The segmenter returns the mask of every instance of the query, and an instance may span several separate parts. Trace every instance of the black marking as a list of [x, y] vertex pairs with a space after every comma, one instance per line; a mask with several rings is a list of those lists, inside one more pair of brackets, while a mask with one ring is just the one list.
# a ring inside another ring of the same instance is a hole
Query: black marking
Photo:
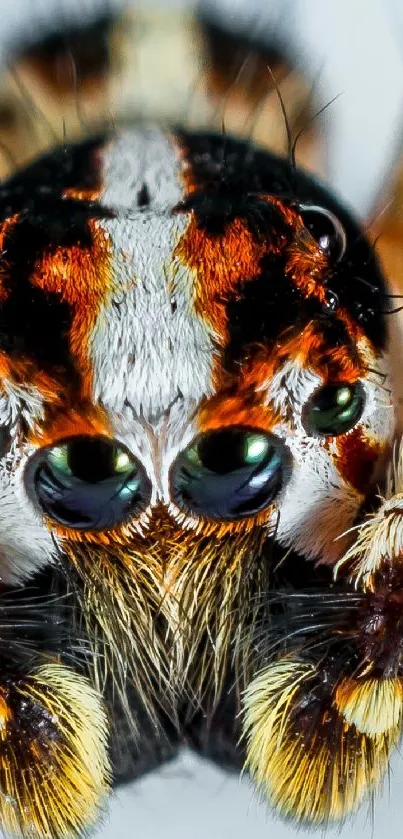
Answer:
[[[235, 197], [244, 200], [246, 195], [266, 193], [292, 200], [297, 198], [293, 189], [294, 174], [290, 165], [284, 159], [262, 150], [247, 141], [216, 133], [206, 132], [191, 132], [178, 131], [177, 136], [185, 152], [190, 169], [192, 183], [196, 189], [205, 190], [208, 186], [212, 187], [224, 182]], [[302, 195], [297, 196], [302, 200]]]
[[28, 585], [16, 587], [1, 585], [0, 590], [0, 662], [3, 672], [26, 673], [33, 663], [49, 660], [49, 653], [63, 656], [65, 661], [71, 664], [72, 656], [69, 646], [73, 639], [72, 618], [73, 601], [65, 586], [62, 592], [59, 583], [59, 573], [53, 568], [37, 574]]
[[106, 135], [96, 139], [61, 147], [45, 155], [2, 184], [0, 188], [0, 221], [18, 212], [22, 212], [26, 215], [42, 213], [49, 215], [55, 210], [59, 215], [65, 213], [72, 223], [75, 213], [87, 213], [87, 217], [102, 217], [110, 215], [110, 211], [100, 206], [98, 202], [63, 198], [64, 191], [70, 189], [98, 191], [101, 187], [100, 154], [108, 139]]
[[245, 282], [239, 289], [237, 296], [229, 300], [226, 307], [227, 311], [229, 338], [224, 357], [224, 365], [229, 370], [235, 370], [244, 357], [247, 346], [273, 346], [276, 339], [290, 324], [295, 323], [297, 327], [302, 312], [301, 307], [303, 300], [302, 295], [289, 280], [285, 279], [284, 270], [284, 260], [273, 257], [266, 257], [262, 265], [262, 273], [253, 280]]
[[275, 242], [277, 235], [281, 235], [284, 230], [284, 222], [281, 215], [276, 207], [254, 194], [246, 193], [242, 194], [233, 190], [232, 185], [223, 180], [217, 180], [217, 182], [207, 183], [205, 187], [193, 192], [175, 208], [175, 212], [194, 212], [197, 218], [198, 223], [211, 236], [223, 234], [230, 223], [237, 219], [245, 221], [253, 234], [258, 239], [270, 239]]
[[71, 374], [73, 371], [69, 348], [69, 332], [72, 320], [72, 314], [67, 303], [61, 301], [59, 294], [46, 292], [32, 285], [30, 281], [36, 262], [49, 247], [49, 237], [27, 220], [23, 220], [12, 230], [6, 238], [3, 258], [8, 268], [3, 282], [5, 290], [9, 292], [7, 298], [0, 308], [0, 348], [15, 357], [27, 357], [43, 368], [68, 367]]
[[137, 194], [137, 204], [139, 208], [146, 208], [150, 206], [151, 199], [148, 187], [146, 183], [144, 182], [139, 190]]

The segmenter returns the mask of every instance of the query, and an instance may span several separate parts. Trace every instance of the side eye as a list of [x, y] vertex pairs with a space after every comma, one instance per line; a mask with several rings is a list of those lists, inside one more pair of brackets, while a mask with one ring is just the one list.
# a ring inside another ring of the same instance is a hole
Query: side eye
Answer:
[[324, 386], [315, 392], [304, 410], [303, 423], [307, 432], [312, 435], [335, 436], [343, 434], [353, 428], [359, 420], [363, 412], [365, 404], [365, 392], [361, 383], [357, 382], [353, 384], [341, 383]]
[[284, 443], [273, 434], [244, 427], [232, 427], [205, 433], [198, 438], [184, 451], [180, 454], [171, 468], [170, 475], [171, 496], [177, 505], [194, 514], [220, 520], [232, 520], [250, 516], [263, 509], [273, 502], [284, 484], [288, 471], [289, 453]]
[[46, 515], [58, 523], [77, 530], [101, 530], [113, 528], [148, 505], [151, 493], [150, 483], [143, 467], [127, 450], [116, 443], [105, 438], [89, 437], [69, 438], [55, 446], [42, 449], [33, 456], [27, 466], [25, 476], [28, 492], [33, 492], [37, 501]]
[[342, 258], [345, 252], [347, 243], [344, 229], [341, 223], [333, 213], [325, 208], [319, 206], [306, 204], [299, 204], [298, 210], [302, 218], [304, 225], [317, 243], [331, 261], [336, 262]]

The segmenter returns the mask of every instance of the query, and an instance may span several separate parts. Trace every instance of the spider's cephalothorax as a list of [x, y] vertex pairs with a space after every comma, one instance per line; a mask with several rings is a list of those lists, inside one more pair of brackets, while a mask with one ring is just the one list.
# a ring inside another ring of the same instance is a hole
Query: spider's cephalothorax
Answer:
[[316, 565], [333, 567], [349, 544], [349, 537], [337, 538], [354, 525], [380, 474], [393, 437], [394, 423], [385, 352], [385, 290], [373, 251], [347, 213], [316, 183], [276, 157], [228, 137], [135, 127], [104, 138], [54, 152], [15, 177], [0, 190], [1, 243], [0, 296], [0, 418], [4, 451], [0, 465], [0, 572], [7, 584], [20, 584], [44, 566], [61, 567], [77, 599], [81, 633], [93, 642], [92, 678], [102, 687], [112, 681], [140, 740], [142, 719], [182, 727], [209, 702], [217, 706], [234, 671], [241, 689], [248, 682], [254, 659], [248, 652], [263, 595], [274, 583], [274, 567], [288, 551], [310, 580]]

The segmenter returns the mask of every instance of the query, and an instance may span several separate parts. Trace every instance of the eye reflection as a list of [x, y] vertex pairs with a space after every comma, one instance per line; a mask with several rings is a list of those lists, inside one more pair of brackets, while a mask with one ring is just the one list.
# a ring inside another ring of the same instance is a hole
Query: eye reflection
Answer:
[[232, 520], [250, 516], [270, 505], [279, 493], [288, 475], [289, 453], [284, 443], [273, 434], [245, 427], [228, 427], [200, 435], [177, 459], [171, 468], [170, 475], [171, 496], [177, 505], [194, 514], [220, 520]]
[[118, 443], [102, 437], [83, 436], [68, 439], [35, 454], [27, 466], [26, 480], [28, 491], [33, 492], [37, 502], [48, 517], [60, 524], [79, 530], [101, 530], [113, 528], [139, 512], [150, 502], [151, 485], [143, 467], [135, 457]]
[[266, 455], [269, 445], [267, 439], [262, 438], [261, 435], [251, 435], [249, 439], [246, 442], [246, 453], [245, 458], [247, 462], [252, 463], [259, 463], [262, 458]]

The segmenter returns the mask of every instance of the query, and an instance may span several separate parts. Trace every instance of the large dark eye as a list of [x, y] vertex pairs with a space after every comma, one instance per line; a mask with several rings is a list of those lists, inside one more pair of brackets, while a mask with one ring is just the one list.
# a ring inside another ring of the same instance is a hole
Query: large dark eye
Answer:
[[241, 427], [232, 427], [206, 433], [195, 440], [191, 446], [179, 455], [170, 472], [171, 493], [176, 504], [194, 514], [214, 519], [229, 520], [250, 516], [268, 506], [276, 497], [285, 481], [289, 459], [288, 450], [281, 440], [269, 433]]
[[335, 262], [341, 259], [344, 254], [346, 247], [346, 237], [344, 229], [342, 225], [335, 215], [330, 211], [320, 206], [305, 204], [298, 205], [298, 210], [302, 218], [304, 225], [308, 230], [317, 243], [330, 259]]
[[97, 530], [110, 529], [134, 515], [148, 504], [151, 492], [150, 483], [142, 466], [128, 451], [116, 443], [105, 438], [87, 437], [76, 437], [61, 442], [56, 446], [43, 449], [33, 457], [27, 467], [26, 476], [28, 491], [34, 491], [36, 498], [45, 514], [57, 522], [68, 527], [81, 530]]
[[365, 403], [365, 392], [361, 382], [353, 384], [341, 383], [328, 385], [317, 390], [306, 407], [303, 418], [304, 427], [309, 434], [328, 436], [337, 436], [345, 433], [355, 426], [362, 414]]

